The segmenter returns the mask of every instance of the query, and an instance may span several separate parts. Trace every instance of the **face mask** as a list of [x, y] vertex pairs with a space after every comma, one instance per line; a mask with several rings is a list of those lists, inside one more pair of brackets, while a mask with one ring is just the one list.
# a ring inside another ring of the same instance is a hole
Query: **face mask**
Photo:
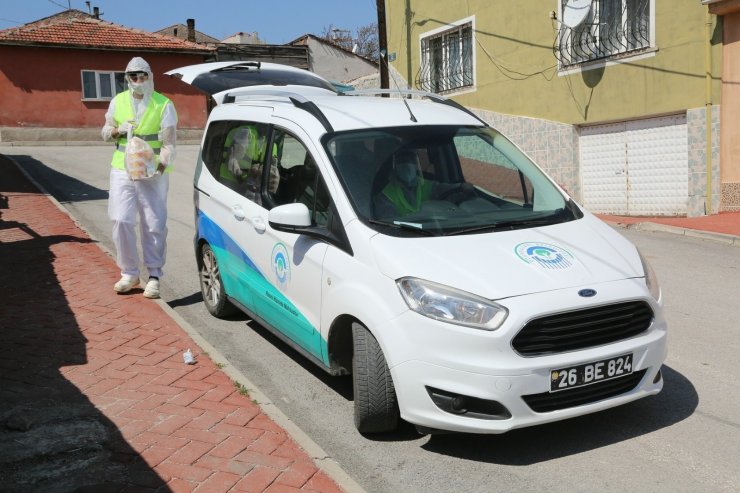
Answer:
[[145, 96], [153, 91], [153, 84], [150, 77], [150, 80], [140, 81], [134, 81], [128, 80], [128, 84], [134, 94]]
[[144, 83], [133, 82], [129, 82], [129, 86], [134, 93], [140, 95], [144, 95], [145, 91], [145, 88]]
[[404, 162], [402, 163], [396, 163], [396, 174], [400, 182], [406, 186], [410, 188], [415, 186], [417, 182], [418, 177], [416, 168], [413, 162]]

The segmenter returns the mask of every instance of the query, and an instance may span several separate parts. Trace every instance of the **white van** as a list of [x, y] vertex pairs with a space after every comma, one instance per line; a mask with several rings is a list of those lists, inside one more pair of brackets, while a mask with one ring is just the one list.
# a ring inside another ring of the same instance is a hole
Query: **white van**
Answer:
[[205, 307], [218, 318], [238, 307], [332, 375], [353, 375], [355, 425], [361, 433], [391, 432], [401, 417], [424, 432], [446, 431], [496, 433], [595, 412], [658, 393], [662, 389], [661, 366], [666, 356], [666, 325], [659, 286], [649, 265], [630, 242], [582, 208], [505, 136], [454, 102], [433, 94], [404, 92], [405, 98], [341, 94], [327, 81], [311, 73], [283, 66], [256, 62], [221, 62], [178, 68], [168, 73], [211, 94], [217, 104], [208, 121], [195, 174], [196, 252]]

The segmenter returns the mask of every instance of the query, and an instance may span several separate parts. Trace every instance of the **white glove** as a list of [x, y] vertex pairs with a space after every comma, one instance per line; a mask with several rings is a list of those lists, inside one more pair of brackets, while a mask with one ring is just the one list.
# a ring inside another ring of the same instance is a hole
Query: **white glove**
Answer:
[[121, 135], [127, 135], [130, 129], [132, 130], [136, 127], [135, 123], [131, 122], [122, 122], [117, 129], [118, 134]]
[[159, 162], [166, 167], [170, 164], [170, 161], [171, 157], [170, 150], [166, 147], [162, 147], [160, 153], [159, 158]]
[[231, 157], [228, 161], [228, 168], [231, 173], [235, 176], [239, 177], [242, 173], [242, 170], [236, 157]]

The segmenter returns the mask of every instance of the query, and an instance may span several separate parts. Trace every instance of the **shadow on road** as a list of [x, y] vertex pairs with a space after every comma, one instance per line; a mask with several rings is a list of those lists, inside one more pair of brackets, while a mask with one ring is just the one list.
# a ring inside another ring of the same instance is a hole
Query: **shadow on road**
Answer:
[[202, 293], [199, 291], [190, 295], [169, 301], [166, 303], [173, 309], [178, 307], [194, 305], [202, 302], [203, 298]]
[[42, 162], [35, 159], [27, 155], [14, 155], [6, 154], [6, 156], [14, 160], [21, 165], [24, 170], [33, 177], [38, 182], [43, 183], [48, 193], [55, 197], [60, 202], [82, 202], [108, 199], [108, 191], [97, 188], [77, 179], [53, 169]]
[[432, 435], [423, 448], [431, 452], [475, 461], [507, 465], [524, 466], [581, 453], [617, 443], [654, 432], [684, 420], [693, 414], [698, 405], [699, 397], [692, 383], [682, 375], [669, 367], [663, 365], [664, 389], [660, 394], [605, 411], [568, 420], [513, 431], [500, 435]]
[[[59, 252], [79, 251], [93, 241], [83, 235], [61, 234], [66, 226], [59, 226], [31, 204], [24, 204], [23, 214], [14, 213], [14, 205], [40, 197], [38, 193], [14, 166], [0, 157], [0, 306], [0, 460], [0, 491], [118, 491], [127, 487], [140, 491], [170, 491], [165, 483], [124, 439], [115, 424], [99, 410], [78, 387], [65, 378], [64, 372], [87, 363], [87, 340], [82, 332], [75, 313], [60, 284], [62, 276], [70, 277], [69, 267], [58, 261]], [[35, 219], [23, 223], [23, 217]]]

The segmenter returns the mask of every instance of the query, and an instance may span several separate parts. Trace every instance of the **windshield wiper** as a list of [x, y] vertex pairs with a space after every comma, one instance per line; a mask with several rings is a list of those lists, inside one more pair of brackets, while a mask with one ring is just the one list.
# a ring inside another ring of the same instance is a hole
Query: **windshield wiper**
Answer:
[[381, 221], [373, 219], [368, 219], [369, 223], [382, 226], [414, 232], [424, 236], [437, 236], [432, 231], [426, 230], [414, 225], [410, 223], [402, 222], [398, 221], [393, 223]]
[[527, 219], [503, 221], [468, 228], [445, 233], [444, 236], [450, 236], [468, 234], [477, 232], [488, 231], [511, 230], [523, 227], [534, 227], [554, 224], [556, 223], [557, 215], [541, 219]]

